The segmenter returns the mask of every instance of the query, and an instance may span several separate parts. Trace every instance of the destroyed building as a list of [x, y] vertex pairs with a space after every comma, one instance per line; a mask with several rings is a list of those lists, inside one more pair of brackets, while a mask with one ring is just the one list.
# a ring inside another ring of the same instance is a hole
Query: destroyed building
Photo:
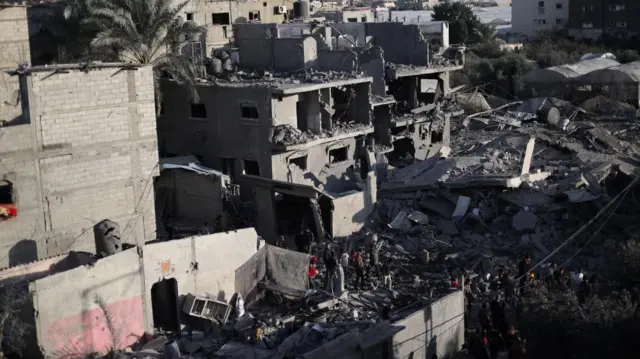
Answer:
[[185, 87], [168, 80], [163, 83], [163, 109], [158, 118], [158, 132], [161, 157], [172, 157], [190, 154], [197, 156], [202, 164], [225, 173], [242, 186], [243, 198], [256, 203], [256, 225], [259, 233], [271, 241], [279, 235], [291, 235], [300, 232], [300, 221], [291, 224], [289, 212], [303, 214], [302, 227], [310, 228], [318, 235], [345, 236], [360, 228], [375, 204], [377, 160], [412, 157], [421, 159], [448, 142], [450, 114], [439, 100], [449, 89], [447, 72], [463, 68], [463, 50], [448, 46], [448, 34], [438, 34], [437, 54], [430, 53], [431, 40], [422, 26], [392, 23], [316, 24], [240, 24], [233, 27], [237, 51], [219, 53], [209, 61], [208, 76], [197, 84], [200, 103], [191, 103]]
[[90, 65], [66, 65], [42, 67], [30, 67], [26, 65], [2, 74], [19, 82], [18, 102], [19, 116], [4, 121], [0, 127], [0, 186], [2, 206], [9, 209], [8, 215], [2, 215], [0, 222], [0, 240], [5, 256], [1, 265], [14, 265], [75, 250], [94, 251], [94, 241], [90, 230], [94, 222], [109, 218], [122, 224], [127, 240], [134, 243], [155, 239], [155, 218], [151, 191], [153, 178], [157, 173], [157, 147], [155, 119], [153, 73], [150, 67], [106, 63]]

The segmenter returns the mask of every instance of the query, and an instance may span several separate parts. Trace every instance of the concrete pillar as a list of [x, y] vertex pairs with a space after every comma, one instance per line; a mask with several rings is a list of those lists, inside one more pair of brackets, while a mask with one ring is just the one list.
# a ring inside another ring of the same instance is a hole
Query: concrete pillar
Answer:
[[322, 130], [321, 126], [322, 122], [321, 114], [320, 101], [320, 91], [312, 91], [304, 94], [305, 101], [307, 106], [307, 116], [306, 129], [314, 133], [320, 133]]
[[334, 112], [333, 107], [334, 103], [331, 94], [331, 88], [326, 88], [321, 90], [320, 91], [320, 100], [323, 106], [321, 113], [322, 129], [329, 131], [332, 129], [332, 119]]

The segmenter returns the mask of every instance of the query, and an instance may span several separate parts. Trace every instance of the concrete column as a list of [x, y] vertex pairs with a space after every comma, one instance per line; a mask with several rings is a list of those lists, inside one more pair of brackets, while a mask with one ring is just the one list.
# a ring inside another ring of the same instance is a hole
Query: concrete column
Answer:
[[321, 114], [322, 129], [327, 130], [331, 130], [333, 126], [332, 125], [332, 119], [334, 112], [333, 107], [334, 103], [331, 94], [331, 88], [326, 88], [321, 90], [320, 91], [320, 100], [323, 106]]
[[305, 93], [304, 97], [307, 105], [307, 119], [306, 126], [308, 130], [314, 133], [320, 133], [322, 130], [321, 126], [322, 122], [321, 114], [320, 101], [320, 91], [313, 91]]
[[406, 81], [409, 88], [408, 101], [409, 104], [411, 108], [417, 108], [419, 104], [418, 98], [419, 88], [419, 79], [416, 77], [409, 77], [404, 81]]

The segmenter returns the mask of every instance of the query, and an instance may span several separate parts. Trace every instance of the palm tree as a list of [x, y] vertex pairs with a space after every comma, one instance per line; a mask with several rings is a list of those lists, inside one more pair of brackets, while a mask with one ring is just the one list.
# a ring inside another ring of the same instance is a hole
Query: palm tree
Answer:
[[[95, 28], [87, 25], [84, 21], [89, 17], [92, 0], [66, 0], [51, 8], [47, 11], [35, 16], [34, 23], [40, 27], [40, 31], [29, 39], [33, 43], [32, 50], [38, 49], [38, 53], [32, 54], [32, 61], [45, 63], [56, 62], [68, 63], [86, 60], [89, 56], [91, 42], [97, 32]], [[112, 57], [103, 60], [113, 60]]]
[[194, 62], [188, 57], [181, 54], [182, 47], [189, 41], [200, 41], [201, 35], [205, 32], [205, 28], [197, 25], [191, 21], [183, 21], [179, 15], [189, 1], [174, 7], [172, 0], [88, 0], [93, 2], [90, 6], [90, 15], [86, 22], [87, 26], [95, 26], [97, 32], [91, 43], [92, 52], [97, 56], [110, 54], [116, 51], [122, 61], [136, 64], [153, 66], [156, 95], [156, 101], [160, 103], [162, 95], [159, 88], [159, 79], [165, 75], [169, 75], [172, 79], [181, 84], [187, 85], [194, 100], [198, 99], [195, 83], [197, 75], [197, 70]]
[[480, 24], [475, 30], [475, 34], [478, 39], [480, 43], [484, 43], [485, 44], [494, 42], [498, 39], [498, 35], [496, 27], [492, 24]]

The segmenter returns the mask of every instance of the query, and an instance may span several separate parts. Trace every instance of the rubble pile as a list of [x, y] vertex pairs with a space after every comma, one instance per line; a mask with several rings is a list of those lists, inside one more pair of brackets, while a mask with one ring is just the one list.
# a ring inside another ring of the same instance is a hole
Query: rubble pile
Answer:
[[287, 124], [279, 125], [272, 127], [271, 143], [275, 145], [286, 146], [301, 144], [320, 139], [325, 138], [333, 137], [341, 134], [359, 131], [367, 128], [367, 125], [353, 122], [334, 122], [332, 128], [329, 130], [323, 130], [319, 135], [308, 130], [303, 131]]
[[346, 80], [362, 78], [365, 75], [355, 72], [329, 71], [320, 71], [313, 69], [308, 69], [297, 72], [291, 72], [283, 73], [264, 70], [257, 70], [253, 71], [247, 70], [238, 70], [232, 74], [227, 74], [223, 77], [219, 77], [209, 76], [208, 81], [217, 84], [227, 86], [245, 86], [250, 85], [255, 87], [278, 88], [284, 85], [315, 84], [319, 84], [334, 81]]

